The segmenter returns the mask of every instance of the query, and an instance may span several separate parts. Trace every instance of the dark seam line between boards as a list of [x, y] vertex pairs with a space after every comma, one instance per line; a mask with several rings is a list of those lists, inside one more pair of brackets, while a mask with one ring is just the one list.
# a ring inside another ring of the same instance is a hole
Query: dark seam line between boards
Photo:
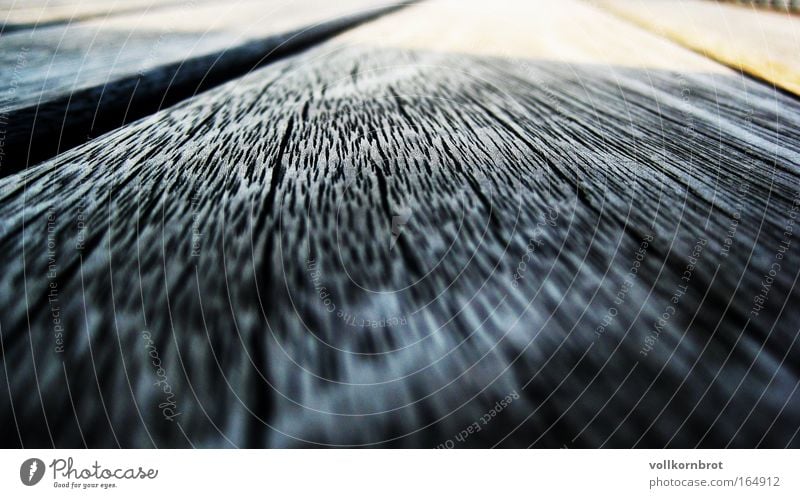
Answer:
[[38, 104], [11, 110], [6, 113], [8, 125], [5, 143], [5, 155], [0, 173], [0, 178], [16, 173], [90, 141], [98, 136], [155, 113], [248, 73], [255, 69], [302, 52], [346, 31], [417, 2], [411, 0], [338, 18], [288, 32], [269, 36], [217, 52], [160, 66], [148, 71], [123, 77], [111, 83], [87, 88]]

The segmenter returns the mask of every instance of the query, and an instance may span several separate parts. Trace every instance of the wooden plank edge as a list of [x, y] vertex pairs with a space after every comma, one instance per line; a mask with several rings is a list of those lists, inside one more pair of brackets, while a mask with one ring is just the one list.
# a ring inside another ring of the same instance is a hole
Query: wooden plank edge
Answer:
[[89, 141], [103, 134], [164, 109], [224, 83], [242, 76], [255, 69], [312, 47], [346, 31], [417, 2], [417, 0], [398, 2], [297, 29], [284, 34], [272, 35], [221, 51], [165, 65], [35, 105], [2, 112], [7, 127], [4, 155], [1, 159], [0, 178], [16, 173]]
[[706, 49], [702, 44], [697, 42], [690, 37], [678, 33], [673, 30], [663, 29], [655, 23], [649, 22], [634, 14], [605, 2], [592, 3], [621, 19], [671, 41], [709, 59], [724, 65], [746, 76], [770, 86], [784, 94], [794, 98], [800, 98], [800, 84], [778, 78], [757, 66], [733, 57], [728, 57]]

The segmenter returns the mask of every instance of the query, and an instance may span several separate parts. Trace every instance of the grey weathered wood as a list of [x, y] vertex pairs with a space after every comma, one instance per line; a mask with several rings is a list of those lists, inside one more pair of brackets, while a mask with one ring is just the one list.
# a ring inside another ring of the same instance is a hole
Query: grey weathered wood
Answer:
[[0, 128], [4, 133], [4, 152], [0, 165], [0, 176], [13, 173], [124, 124], [142, 117], [245, 73], [260, 65], [317, 43], [346, 29], [394, 9], [400, 3], [369, 0], [352, 0], [320, 6], [317, 1], [279, 2], [245, 0], [234, 3], [187, 3], [170, 8], [22, 32], [0, 37]]
[[[383, 49], [323, 47], [253, 73], [0, 182], [2, 330], [5, 381], [10, 384], [14, 411], [3, 410], [4, 444], [75, 446], [266, 446], [379, 444], [428, 447], [447, 442], [514, 391], [521, 396], [460, 446], [797, 446], [798, 414], [797, 279], [800, 262], [794, 233], [759, 316], [750, 315], [798, 200], [798, 103], [747, 79]], [[697, 240], [708, 240], [678, 304], [649, 356], [640, 355], [646, 337], [670, 304]], [[167, 422], [157, 406], [163, 399], [142, 332], [150, 331], [181, 415]], [[374, 320], [404, 316], [406, 321], [377, 327], [352, 326], [325, 309], [327, 294], [338, 311]], [[654, 237], [623, 303], [613, 304], [644, 237]], [[55, 284], [65, 350], [56, 354], [48, 291]], [[527, 245], [531, 252], [517, 288], [512, 282]], [[618, 314], [598, 337], [594, 332], [612, 305]], [[55, 278], [48, 278], [48, 239], [54, 244]], [[736, 234], [725, 257], [724, 239], [736, 219]]]

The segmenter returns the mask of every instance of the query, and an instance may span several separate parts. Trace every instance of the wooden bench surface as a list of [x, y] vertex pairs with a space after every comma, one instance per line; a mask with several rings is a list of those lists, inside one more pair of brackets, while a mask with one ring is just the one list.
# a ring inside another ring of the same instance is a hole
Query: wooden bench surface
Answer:
[[[515, 401], [461, 446], [538, 447], [797, 447], [798, 394], [797, 299], [800, 247], [788, 231], [800, 206], [800, 104], [796, 99], [584, 3], [505, 3], [503, 12], [482, 2], [423, 2], [373, 20], [305, 51], [283, 58], [0, 180], [0, 280], [2, 341], [12, 412], [2, 411], [4, 445], [47, 446], [436, 446], [452, 438], [507, 395]], [[162, 391], [153, 388], [152, 349], [162, 358], [177, 416], [165, 420]], [[63, 327], [63, 352], [54, 352], [53, 295]]]

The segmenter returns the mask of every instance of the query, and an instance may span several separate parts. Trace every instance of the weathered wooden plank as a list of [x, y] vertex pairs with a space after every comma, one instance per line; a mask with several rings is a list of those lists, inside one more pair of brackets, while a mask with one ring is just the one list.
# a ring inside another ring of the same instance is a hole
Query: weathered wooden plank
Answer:
[[[499, 4], [468, 2], [469, 7], [461, 9], [457, 0], [438, 0], [424, 4], [427, 15], [421, 17], [416, 11], [402, 12], [379, 23], [374, 23], [346, 34], [344, 39], [352, 42], [385, 47], [419, 49], [429, 51], [453, 52], [504, 57], [518, 57], [549, 60], [557, 62], [632, 67], [642, 69], [658, 69], [690, 71], [734, 75], [732, 71], [719, 64], [590, 4], [583, 1], [552, 2], [507, 0]], [[457, 15], [457, 22], [442, 30], [442, 18]]]
[[153, 10], [168, 5], [190, 2], [194, 4], [208, 0], [113, 0], [109, 1], [89, 0], [2, 0], [0, 4], [0, 32], [7, 33], [17, 30], [30, 29], [47, 25], [72, 22], [102, 17], [129, 12]]
[[16, 79], [3, 77], [0, 89], [5, 98], [2, 102], [4, 109], [17, 109], [108, 83], [123, 77], [154, 70], [164, 65], [218, 52], [271, 35], [285, 34], [311, 27], [315, 24], [387, 4], [371, 0], [352, 0], [323, 8], [315, 1], [295, 2], [240, 0], [232, 3], [214, 2], [184, 4], [170, 8], [116, 16], [100, 20], [50, 28], [31, 33], [18, 33], [0, 40], [3, 56], [1, 67], [10, 74], [20, 56], [24, 56], [24, 62], [14, 74]]
[[10, 174], [123, 124], [139, 118], [241, 74], [259, 65], [312, 44], [392, 8], [396, 4], [372, 0], [352, 0], [321, 5], [317, 1], [267, 2], [250, 0], [228, 3], [191, 3], [176, 7], [18, 33], [0, 38], [0, 126], [7, 127], [4, 158], [0, 174]]
[[744, 8], [736, 5], [703, 0], [687, 0], [679, 2], [628, 0], [594, 0], [599, 4], [622, 17], [668, 37], [677, 42], [736, 69], [740, 69], [800, 96], [800, 17], [786, 12]]
[[[0, 251], [0, 322], [5, 374], [13, 412], [1, 411], [4, 445], [249, 446], [343, 445], [456, 446], [797, 446], [798, 395], [797, 282], [800, 264], [793, 226], [799, 203], [800, 105], [793, 99], [724, 69], [709, 73], [554, 60], [543, 53], [527, 58], [389, 46], [360, 32], [290, 57], [0, 181]], [[361, 28], [393, 38], [402, 15], [410, 43], [426, 33], [415, 30], [431, 22], [441, 40], [474, 17], [474, 3], [452, 10], [424, 3]], [[521, 13], [509, 7], [508, 28], [495, 33], [514, 47]], [[606, 52], [624, 54], [605, 36]]]

